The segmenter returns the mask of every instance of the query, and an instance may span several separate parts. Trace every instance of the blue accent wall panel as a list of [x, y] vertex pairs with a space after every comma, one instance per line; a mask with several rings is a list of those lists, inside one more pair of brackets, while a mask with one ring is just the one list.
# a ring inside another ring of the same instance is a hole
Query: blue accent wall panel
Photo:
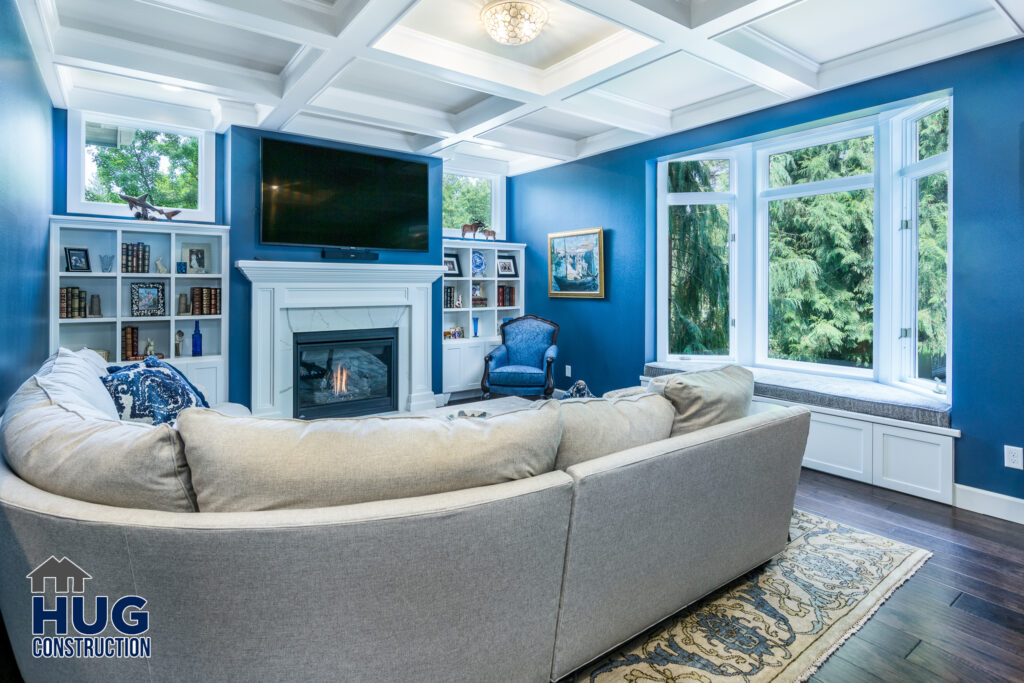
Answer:
[[[441, 199], [442, 161], [436, 158], [405, 154], [294, 135], [234, 127], [227, 132], [225, 144], [225, 204], [227, 220], [231, 227], [230, 233], [231, 261], [258, 259], [282, 261], [323, 262], [320, 248], [265, 245], [260, 244], [260, 139], [264, 137], [425, 162], [429, 165], [429, 252], [380, 251], [380, 263], [439, 265], [442, 259]], [[251, 405], [251, 284], [240, 271], [232, 267], [230, 278], [230, 401]], [[431, 340], [433, 356], [432, 370], [433, 390], [438, 394], [442, 383], [441, 342], [434, 336]], [[441, 284], [439, 280], [433, 287], [433, 331], [441, 329]]]
[[48, 355], [47, 280], [48, 220], [52, 205], [53, 170], [52, 163], [52, 105], [41, 78], [14, 4], [11, 0], [3, 0], [0, 4], [0, 186], [0, 283], [0, 412], [5, 409], [8, 398]]
[[[1024, 499], [1024, 472], [1004, 468], [1002, 444], [1024, 445], [1024, 110], [1024, 41], [1019, 40], [568, 164], [512, 178], [508, 185], [509, 240], [527, 243], [529, 311], [560, 323], [558, 385], [567, 386], [563, 365], [572, 364], [574, 377], [586, 380], [596, 392], [635, 384], [645, 362], [654, 359], [655, 192], [653, 162], [657, 157], [705, 147], [947, 89], [953, 91], [954, 165], [953, 206], [953, 425], [964, 433], [956, 446], [955, 482]], [[546, 236], [549, 232], [597, 226], [606, 227], [606, 300], [572, 300], [547, 298]]]

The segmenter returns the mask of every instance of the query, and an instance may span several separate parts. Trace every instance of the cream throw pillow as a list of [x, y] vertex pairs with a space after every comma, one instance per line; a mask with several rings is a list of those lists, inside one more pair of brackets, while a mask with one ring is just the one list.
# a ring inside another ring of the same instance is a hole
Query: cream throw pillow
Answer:
[[560, 402], [564, 425], [555, 465], [557, 469], [564, 469], [581, 462], [670, 437], [675, 412], [671, 403], [659, 395], [645, 392], [641, 394], [612, 400], [601, 398], [566, 399]]
[[201, 511], [242, 511], [323, 507], [425, 495], [505, 482], [552, 471], [562, 427], [557, 401], [551, 401], [489, 418], [463, 418], [450, 421], [421, 417], [378, 417], [308, 421], [226, 416], [211, 410], [194, 408], [181, 412], [176, 425], [185, 443], [185, 451]]
[[609, 391], [603, 394], [601, 398], [608, 399], [613, 399], [639, 395], [650, 393], [645, 387], [637, 385], [638, 386], [627, 387]]
[[0, 429], [5, 458], [14, 472], [24, 480], [42, 490], [83, 501], [119, 507], [181, 512], [197, 511], [181, 442], [175, 430], [166, 424], [158, 427], [136, 423], [126, 423], [106, 417], [98, 410], [79, 405], [54, 403], [40, 385], [45, 381], [52, 385], [58, 374], [54, 371], [40, 378], [32, 377], [11, 398]]
[[662, 394], [672, 403], [676, 413], [671, 435], [677, 436], [746, 416], [749, 410], [753, 394], [753, 374], [742, 367], [733, 365], [711, 370], [674, 374], [653, 378], [648, 386], [649, 390]]

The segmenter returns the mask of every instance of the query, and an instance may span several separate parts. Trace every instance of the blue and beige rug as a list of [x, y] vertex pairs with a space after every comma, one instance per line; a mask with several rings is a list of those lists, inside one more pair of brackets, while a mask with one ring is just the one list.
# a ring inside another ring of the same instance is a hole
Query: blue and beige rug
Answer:
[[596, 683], [666, 683], [734, 681], [802, 681], [811, 676], [830, 654], [866, 622], [882, 603], [926, 561], [932, 553], [797, 510], [791, 522], [791, 541], [783, 552], [765, 567], [752, 572], [648, 631], [579, 673], [575, 680]]

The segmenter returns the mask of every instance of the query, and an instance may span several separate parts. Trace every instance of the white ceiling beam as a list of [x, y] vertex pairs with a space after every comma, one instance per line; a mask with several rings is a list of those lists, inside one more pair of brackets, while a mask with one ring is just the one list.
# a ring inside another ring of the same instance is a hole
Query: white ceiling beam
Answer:
[[68, 107], [78, 110], [109, 114], [133, 119], [203, 130], [214, 130], [214, 117], [208, 109], [173, 104], [82, 88], [72, 88], [68, 97]]
[[283, 95], [280, 101], [261, 123], [264, 128], [278, 129], [291, 119], [333, 82], [344, 67], [353, 60], [366, 45], [373, 42], [390, 27], [414, 4], [415, 0], [351, 0], [344, 9], [351, 14], [333, 44], [301, 71], [297, 69], [286, 75]]
[[740, 90], [679, 108], [672, 112], [672, 126], [674, 131], [689, 130], [718, 121], [724, 120], [747, 113], [779, 104], [785, 101], [783, 97], [756, 87], [749, 87]]
[[573, 140], [559, 136], [527, 130], [510, 126], [505, 126], [476, 137], [479, 141], [499, 148], [566, 161], [575, 159], [578, 155], [577, 142]]
[[807, 82], [816, 82], [820, 64], [750, 26], [746, 26], [730, 32], [717, 40], [723, 44], [756, 60], [780, 71], [790, 73]]
[[649, 138], [647, 135], [628, 130], [610, 130], [584, 139], [577, 142], [577, 157], [594, 155], [635, 144]]
[[734, 29], [739, 28], [779, 11], [801, 3], [806, 0], [691, 0], [690, 10], [691, 26], [698, 35], [708, 38], [714, 38]]
[[368, 146], [407, 152], [414, 151], [415, 146], [424, 143], [417, 136], [394, 130], [369, 126], [324, 116], [300, 113], [287, 122], [280, 130], [292, 133]]
[[229, 128], [234, 125], [250, 127], [257, 125], [259, 114], [256, 106], [250, 103], [245, 103], [219, 98], [213, 110], [214, 130], [219, 133], [223, 133]]
[[499, 175], [508, 175], [509, 166], [507, 161], [465, 153], [460, 150], [454, 151], [443, 157], [443, 166], [445, 173], [451, 170], [468, 171]]
[[307, 111], [337, 116], [350, 120], [381, 126], [387, 126], [434, 137], [444, 137], [456, 133], [449, 116], [441, 112], [380, 97], [332, 87], [325, 90], [313, 100], [312, 104], [304, 108]]
[[225, 97], [272, 104], [278, 101], [281, 90], [280, 79], [273, 75], [161, 48], [75, 29], [61, 28], [54, 37], [53, 63], [151, 81], [154, 75], [160, 76], [162, 82], [211, 93]]
[[274, 0], [137, 0], [143, 3], [179, 12], [224, 25], [296, 43], [323, 48], [330, 48], [337, 36], [333, 17], [325, 12]]
[[58, 26], [55, 3], [51, 0], [14, 0], [26, 31], [27, 37], [46, 89], [54, 106], [61, 108], [67, 107], [67, 87], [60, 75], [56, 64], [53, 59], [53, 34]]
[[454, 118], [454, 130], [459, 133], [464, 133], [481, 126], [485, 126], [488, 122], [511, 115], [523, 107], [523, 103], [498, 97], [488, 97], [458, 113]]
[[572, 96], [552, 108], [610, 126], [651, 136], [659, 136], [671, 132], [671, 113], [666, 109], [649, 106], [597, 88]]
[[1024, 0], [991, 0], [994, 7], [1012, 24], [1018, 35], [1024, 34]]
[[788, 97], [801, 97], [817, 92], [817, 83], [813, 80], [806, 80], [798, 70], [781, 70], [758, 61], [716, 41], [711, 40], [659, 13], [639, 4], [636, 0], [568, 0], [573, 4], [641, 33], [655, 38], [684, 51], [704, 61], [763, 88]]

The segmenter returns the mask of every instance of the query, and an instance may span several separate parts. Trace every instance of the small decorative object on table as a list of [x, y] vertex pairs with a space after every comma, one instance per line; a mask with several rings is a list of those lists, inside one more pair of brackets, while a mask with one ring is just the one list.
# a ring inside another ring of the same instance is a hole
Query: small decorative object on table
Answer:
[[473, 250], [471, 259], [472, 267], [472, 275], [481, 275], [486, 271], [487, 265], [487, 260], [485, 255], [481, 251]]
[[155, 261], [155, 267], [156, 273], [161, 274], [167, 274], [170, 270], [162, 263], [162, 257], [157, 257]]
[[114, 255], [110, 254], [105, 255], [100, 255], [102, 272], [106, 272], [108, 273], [112, 271], [114, 260]]
[[181, 316], [190, 315], [190, 305], [189, 296], [184, 293], [179, 293], [178, 298], [177, 311], [177, 315]]
[[184, 261], [177, 261], [176, 264], [176, 272], [179, 274], [187, 274], [187, 263]]
[[88, 249], [82, 248], [64, 247], [67, 272], [91, 272]]
[[175, 357], [181, 357], [182, 353], [182, 346], [184, 338], [184, 332], [178, 329], [175, 334]]
[[92, 294], [90, 298], [88, 317], [93, 318], [102, 318], [101, 297], [97, 294]]
[[463, 295], [459, 294], [456, 296], [455, 307], [456, 308], [462, 308], [463, 306], [463, 301], [462, 296]]
[[479, 336], [478, 332], [479, 330], [479, 317], [472, 317], [473, 331], [473, 337], [475, 338]]
[[604, 298], [603, 228], [588, 229], [557, 233], [548, 234], [549, 297], [588, 298]]
[[445, 268], [445, 275], [455, 277], [462, 277], [462, 271], [460, 262], [457, 253], [451, 252], [445, 252], [443, 258], [443, 264]]
[[508, 254], [510, 255], [498, 255], [496, 261], [497, 273], [499, 277], [514, 278], [518, 278], [518, 272], [516, 260], [514, 255]]
[[482, 234], [483, 239], [496, 239], [494, 231], [487, 228], [485, 223], [478, 219], [472, 219], [470, 223], [462, 225], [462, 238], [466, 238], [467, 233], [470, 234], [470, 238], [475, 239], [480, 239]]
[[155, 346], [155, 341], [151, 338], [147, 338], [144, 352], [146, 356], [151, 356], [155, 355], [156, 351]]
[[202, 243], [182, 243], [182, 259], [187, 263], [187, 274], [206, 274], [210, 265], [209, 261], [211, 250], [211, 245]]
[[166, 315], [165, 296], [165, 284], [161, 282], [150, 282], [146, 283], [134, 282], [130, 284], [130, 311], [132, 317], [162, 316]]
[[595, 395], [591, 393], [586, 383], [582, 380], [577, 380], [570, 389], [564, 392], [560, 399], [562, 400], [574, 398], [591, 398]]
[[199, 326], [199, 321], [195, 321], [195, 328], [192, 337], [192, 356], [197, 357], [202, 356], [202, 335]]

